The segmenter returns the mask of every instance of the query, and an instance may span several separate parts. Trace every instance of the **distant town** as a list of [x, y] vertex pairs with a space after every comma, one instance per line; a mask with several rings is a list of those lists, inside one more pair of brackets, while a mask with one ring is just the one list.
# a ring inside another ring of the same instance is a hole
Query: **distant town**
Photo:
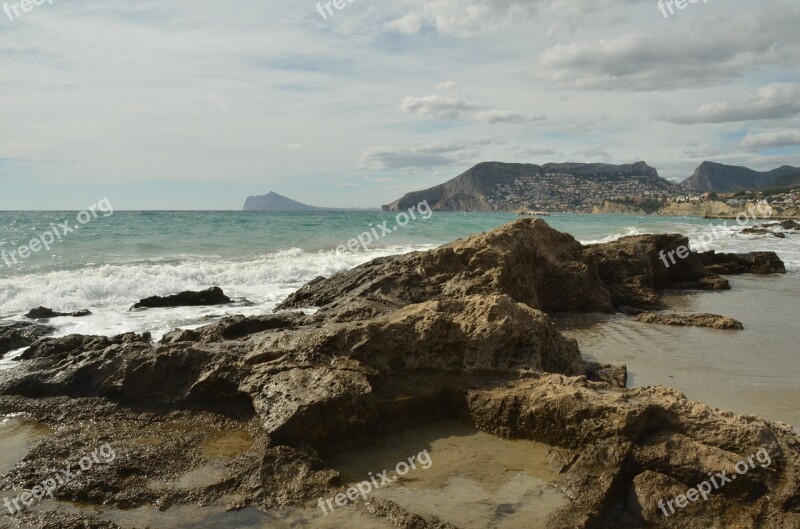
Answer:
[[493, 209], [512, 211], [591, 212], [604, 203], [611, 202], [633, 207], [649, 212], [655, 211], [672, 204], [720, 201], [732, 207], [738, 207], [757, 200], [767, 200], [770, 204], [780, 207], [792, 207], [800, 205], [800, 186], [785, 189], [723, 193], [708, 192], [700, 193], [691, 193], [678, 186], [658, 177], [648, 176], [631, 176], [620, 173], [577, 177], [571, 174], [557, 173], [547, 173], [541, 176], [520, 176], [511, 184], [498, 183], [495, 192], [487, 191], [487, 201]]

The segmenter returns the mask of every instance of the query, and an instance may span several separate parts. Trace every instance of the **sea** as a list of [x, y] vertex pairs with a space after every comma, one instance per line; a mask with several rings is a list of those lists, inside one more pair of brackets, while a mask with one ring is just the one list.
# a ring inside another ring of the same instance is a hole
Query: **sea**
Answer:
[[[58, 336], [75, 333], [113, 335], [131, 331], [150, 332], [155, 340], [174, 328], [196, 328], [232, 314], [267, 314], [289, 294], [316, 277], [329, 276], [381, 256], [428, 249], [511, 222], [518, 216], [504, 213], [427, 212], [409, 216], [380, 211], [277, 213], [220, 211], [118, 211], [89, 215], [69, 211], [23, 212], [0, 212], [0, 320], [22, 320], [29, 309], [42, 306], [65, 312], [87, 309], [94, 314], [81, 318], [52, 318]], [[695, 245], [706, 240], [709, 249], [727, 252], [776, 251], [788, 268], [786, 276], [732, 278], [733, 291], [720, 293], [669, 293], [676, 310], [714, 312], [740, 318], [746, 329], [738, 332], [675, 328], [639, 324], [622, 315], [559, 316], [555, 319], [564, 332], [577, 337], [585, 357], [629, 365], [632, 385], [661, 384], [678, 388], [691, 397], [743, 413], [754, 413], [800, 426], [800, 368], [796, 320], [800, 286], [800, 233], [787, 232], [786, 238], [742, 234], [738, 222], [687, 217], [554, 214], [543, 219], [553, 227], [569, 233], [583, 243], [611, 241], [622, 236], [647, 233], [682, 233]], [[218, 285], [236, 302], [228, 306], [129, 310], [141, 298], [209, 288]], [[12, 367], [17, 352], [0, 360], [0, 368]], [[39, 247], [24, 259], [18, 257], [21, 246]], [[48, 249], [30, 241], [55, 239]]]

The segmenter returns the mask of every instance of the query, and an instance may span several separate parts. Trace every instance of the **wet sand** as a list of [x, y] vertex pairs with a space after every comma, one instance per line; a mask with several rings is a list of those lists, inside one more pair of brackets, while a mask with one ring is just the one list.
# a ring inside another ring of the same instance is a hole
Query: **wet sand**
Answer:
[[742, 414], [754, 414], [800, 428], [800, 326], [796, 323], [800, 286], [798, 275], [764, 277], [745, 276], [729, 277], [733, 290], [721, 292], [689, 292], [669, 293], [665, 298], [671, 312], [708, 312], [732, 317], [741, 321], [745, 327], [743, 331], [726, 331], [638, 323], [626, 315], [567, 315], [554, 317], [563, 334], [577, 339], [585, 358], [604, 362], [627, 365], [630, 373], [629, 386], [664, 385], [683, 391], [690, 399], [703, 401], [713, 406]]

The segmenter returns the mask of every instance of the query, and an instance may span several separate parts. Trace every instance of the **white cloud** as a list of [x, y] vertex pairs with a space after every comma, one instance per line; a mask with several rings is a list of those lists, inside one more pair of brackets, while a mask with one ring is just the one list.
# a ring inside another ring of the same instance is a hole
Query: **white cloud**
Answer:
[[678, 124], [713, 123], [723, 123], [756, 120], [768, 120], [788, 118], [800, 114], [800, 85], [791, 83], [776, 83], [761, 88], [755, 93], [730, 98], [723, 101], [708, 103], [688, 113], [674, 112], [662, 112], [657, 115], [656, 119]]
[[459, 82], [451, 80], [447, 81], [437, 84], [435, 87], [437, 90], [448, 91], [454, 90], [458, 88]]
[[431, 29], [443, 35], [466, 37], [498, 33], [513, 27], [520, 27], [532, 20], [543, 0], [410, 0], [411, 9], [402, 16], [386, 23], [385, 28], [402, 34], [411, 35], [419, 33], [427, 29]]
[[476, 116], [477, 120], [482, 122], [491, 124], [498, 123], [527, 123], [547, 119], [542, 115], [528, 115], [513, 111], [489, 110], [479, 112]]
[[663, 30], [642, 30], [592, 41], [558, 43], [540, 55], [539, 66], [545, 70], [545, 77], [561, 87], [623, 91], [664, 91], [692, 87], [706, 87], [720, 84], [743, 76], [748, 69], [775, 66], [789, 67], [800, 60], [800, 8], [784, 6], [712, 19], [704, 19], [685, 29], [669, 27]]
[[436, 119], [449, 120], [469, 117], [486, 124], [509, 123], [528, 123], [546, 119], [545, 116], [526, 114], [514, 111], [489, 109], [480, 103], [460, 97], [433, 95], [418, 97], [409, 95], [404, 98], [400, 106], [401, 110], [406, 113], [432, 117]]
[[776, 132], [749, 134], [742, 140], [741, 145], [744, 149], [759, 150], [769, 148], [775, 148], [793, 146], [800, 146], [800, 132], [794, 131], [783, 131]]
[[460, 97], [453, 97], [434, 95], [419, 97], [408, 95], [404, 99], [400, 107], [403, 112], [410, 114], [414, 114], [433, 117], [437, 119], [457, 119], [467, 112], [478, 110], [485, 107], [473, 101]]

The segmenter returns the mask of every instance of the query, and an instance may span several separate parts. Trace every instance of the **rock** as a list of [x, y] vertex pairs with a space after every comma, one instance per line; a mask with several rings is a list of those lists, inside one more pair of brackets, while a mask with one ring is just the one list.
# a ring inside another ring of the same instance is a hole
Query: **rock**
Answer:
[[707, 271], [717, 274], [726, 274], [731, 275], [748, 273], [765, 275], [779, 273], [781, 274], [786, 273], [785, 265], [774, 252], [753, 252], [745, 254], [717, 253], [714, 250], [700, 253], [699, 256], [705, 266]]
[[41, 306], [30, 310], [26, 315], [27, 318], [34, 319], [45, 319], [68, 316], [71, 317], [84, 317], [92, 314], [93, 313], [86, 309], [70, 313], [57, 312], [45, 307]]
[[28, 322], [0, 322], [0, 358], [10, 351], [29, 346], [41, 337], [55, 332], [55, 328], [51, 326]]
[[521, 219], [487, 233], [475, 235], [427, 252], [380, 258], [329, 278], [317, 278], [290, 296], [276, 310], [321, 306], [321, 316], [340, 320], [367, 319], [396, 310], [405, 305], [426, 300], [459, 298], [470, 294], [506, 295], [533, 308], [547, 312], [609, 312], [622, 306], [652, 310], [662, 306], [655, 289], [679, 288], [728, 289], [727, 281], [706, 270], [697, 254], [693, 252], [670, 267], [665, 266], [661, 254], [689, 244], [688, 238], [678, 235], [649, 235], [625, 237], [613, 242], [584, 247], [572, 237], [554, 230], [541, 219]]
[[783, 221], [779, 224], [783, 229], [788, 230], [800, 230], [800, 223], [794, 220], [787, 220]]
[[231, 299], [225, 295], [221, 288], [217, 287], [213, 287], [203, 291], [187, 291], [177, 294], [163, 297], [159, 296], [155, 296], [143, 299], [132, 306], [131, 310], [143, 308], [163, 308], [172, 307], [195, 306], [220, 305], [231, 303]]
[[536, 309], [547, 311], [611, 311], [613, 307], [608, 293], [599, 279], [592, 263], [586, 261], [581, 244], [570, 235], [558, 232], [539, 219], [522, 219], [487, 233], [472, 236], [427, 252], [380, 258], [330, 278], [315, 280], [290, 296], [278, 309], [320, 306], [336, 301], [336, 312], [348, 311], [352, 318], [369, 318], [411, 303], [457, 298], [474, 294], [507, 295]]
[[[696, 253], [689, 251], [689, 239], [681, 235], [667, 234], [641, 235], [624, 237], [612, 242], [586, 246], [586, 252], [597, 264], [599, 275], [610, 292], [615, 306], [628, 312], [639, 309], [657, 309], [663, 306], [655, 290], [669, 288], [713, 289], [724, 289], [728, 287], [727, 282], [706, 271]], [[676, 259], [674, 265], [667, 256], [681, 248], [686, 248], [686, 258]]]
[[678, 326], [706, 327], [716, 329], [733, 329], [740, 330], [744, 328], [742, 323], [732, 318], [707, 313], [701, 314], [665, 314], [645, 313], [633, 318], [637, 321], [645, 323], [653, 323]]
[[769, 235], [778, 238], [785, 238], [786, 236], [784, 233], [774, 232], [764, 228], [757, 228], [754, 227], [742, 229], [740, 233], [744, 234], [761, 235]]

